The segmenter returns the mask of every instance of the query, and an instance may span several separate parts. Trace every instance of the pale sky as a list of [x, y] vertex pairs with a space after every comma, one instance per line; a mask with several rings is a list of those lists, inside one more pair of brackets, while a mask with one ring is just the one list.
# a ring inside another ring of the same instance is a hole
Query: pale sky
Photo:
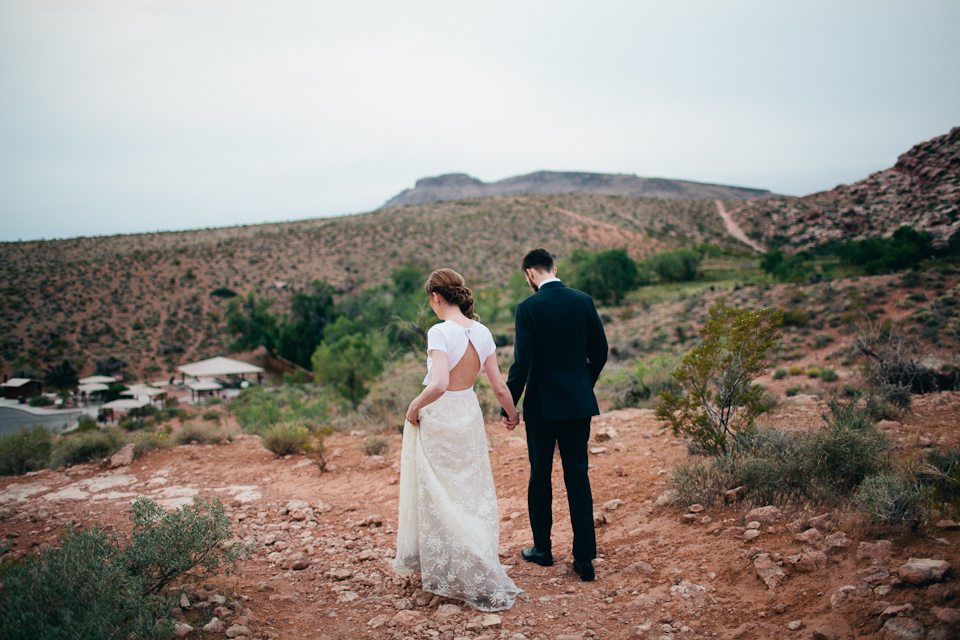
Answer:
[[203, 0], [0, 0], [0, 241], [212, 227], [330, 216], [373, 210], [420, 178], [461, 171], [488, 182], [540, 170], [622, 173], [756, 187], [794, 196], [821, 191], [889, 167], [910, 147], [960, 124], [960, 2], [912, 0], [589, 2], [518, 0], [511, 2], [367, 2]]

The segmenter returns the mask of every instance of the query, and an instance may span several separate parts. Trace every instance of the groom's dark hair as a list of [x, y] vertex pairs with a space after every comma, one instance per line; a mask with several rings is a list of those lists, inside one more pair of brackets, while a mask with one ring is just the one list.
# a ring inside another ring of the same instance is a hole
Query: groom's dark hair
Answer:
[[531, 251], [523, 258], [522, 265], [522, 271], [529, 269], [535, 269], [546, 272], [553, 268], [554, 264], [553, 256], [549, 252], [543, 248], [538, 248]]

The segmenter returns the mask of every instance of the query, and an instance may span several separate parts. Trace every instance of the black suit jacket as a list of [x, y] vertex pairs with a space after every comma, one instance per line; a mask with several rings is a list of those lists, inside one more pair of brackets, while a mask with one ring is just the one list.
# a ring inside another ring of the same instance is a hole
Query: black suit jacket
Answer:
[[555, 281], [545, 284], [538, 292], [521, 302], [516, 309], [515, 361], [509, 371], [507, 385], [516, 404], [526, 389], [523, 406], [525, 420], [529, 423], [584, 418], [600, 414], [593, 388], [607, 359], [608, 348], [602, 324], [591, 296]]

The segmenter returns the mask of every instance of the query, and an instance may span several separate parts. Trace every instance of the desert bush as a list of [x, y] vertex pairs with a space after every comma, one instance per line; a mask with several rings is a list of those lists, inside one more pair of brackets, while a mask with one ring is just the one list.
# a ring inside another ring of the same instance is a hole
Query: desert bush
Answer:
[[202, 419], [205, 421], [218, 421], [221, 415], [219, 411], [213, 410], [208, 410], [202, 414]]
[[814, 366], [810, 366], [804, 373], [810, 378], [818, 378], [821, 376], [822, 370], [820, 367]]
[[805, 391], [804, 387], [797, 385], [792, 385], [794, 386], [787, 387], [784, 392], [787, 397], [792, 397], [801, 394]]
[[365, 456], [382, 455], [388, 451], [390, 447], [390, 440], [384, 437], [371, 435], [365, 439], [361, 446]]
[[782, 367], [777, 367], [772, 375], [773, 379], [778, 380], [782, 379], [786, 377], [788, 373], [786, 369]]
[[268, 428], [262, 432], [261, 437], [262, 445], [279, 457], [300, 452], [302, 447], [309, 442], [311, 435], [310, 428], [299, 422], [284, 422]]
[[778, 330], [782, 319], [782, 310], [763, 309], [758, 311], [729, 308], [720, 303], [709, 308], [709, 317], [699, 331], [703, 343], [686, 354], [673, 377], [683, 390], [682, 395], [666, 391], [660, 394], [661, 402], [656, 411], [656, 417], [664, 423], [662, 428], [671, 428], [675, 435], [682, 433], [711, 453], [719, 455], [728, 451], [727, 439], [732, 438], [739, 449], [741, 435], [747, 435], [752, 429], [755, 418], [761, 413], [761, 389], [751, 383], [769, 368], [764, 356], [780, 337]]
[[167, 433], [163, 432], [157, 432], [153, 433], [141, 433], [134, 437], [133, 441], [136, 445], [135, 452], [137, 456], [141, 455], [151, 450], [169, 448], [173, 444], [171, 439]]
[[601, 304], [606, 303], [616, 305], [630, 291], [638, 286], [638, 266], [623, 249], [611, 249], [592, 254], [582, 249], [574, 249], [570, 260], [573, 268], [571, 285], [589, 294]]
[[599, 388], [610, 393], [614, 409], [643, 406], [664, 391], [680, 392], [680, 387], [671, 375], [678, 363], [675, 357], [662, 355], [648, 358], [638, 362], [631, 368], [614, 369], [603, 375], [598, 383]]
[[856, 492], [855, 501], [874, 521], [885, 524], [909, 524], [915, 526], [922, 520], [924, 513], [922, 505], [923, 489], [915, 481], [897, 473], [886, 473], [873, 475], [865, 479]]
[[52, 466], [57, 467], [64, 465], [77, 464], [108, 457], [117, 452], [126, 442], [125, 437], [119, 429], [112, 428], [71, 435], [61, 436], [57, 441], [53, 451]]
[[75, 433], [82, 433], [99, 429], [96, 419], [94, 417], [87, 414], [82, 414], [78, 420], [78, 424], [75, 430]]
[[[673, 471], [672, 480], [683, 500], [710, 503], [722, 501], [724, 490], [737, 486], [745, 486], [752, 501], [763, 504], [797, 504], [809, 501], [828, 503], [851, 497], [856, 489], [866, 478], [885, 471], [888, 466], [883, 454], [887, 447], [886, 439], [871, 423], [865, 428], [860, 422], [851, 418], [852, 413], [830, 416], [827, 426], [812, 432], [789, 432], [777, 429], [759, 429], [743, 439], [741, 450], [708, 461], [702, 460], [680, 465]], [[837, 408], [843, 410], [848, 407], [844, 403]]]
[[835, 369], [825, 368], [821, 370], [820, 375], [821, 380], [828, 383], [833, 382], [839, 379], [839, 375], [833, 370]]
[[55, 401], [47, 396], [43, 395], [39, 395], [31, 398], [28, 402], [29, 406], [34, 407], [43, 407], [55, 405]]
[[810, 313], [799, 309], [788, 309], [783, 311], [783, 326], [792, 326], [803, 327], [810, 323], [811, 317]]
[[0, 438], [0, 475], [19, 475], [44, 468], [49, 462], [52, 450], [52, 437], [50, 432], [44, 425], [36, 425], [31, 428], [23, 428], [17, 432], [9, 434]]
[[118, 427], [127, 431], [132, 431], [144, 428], [145, 424], [144, 420], [127, 414], [118, 421]]
[[201, 444], [217, 444], [225, 438], [214, 425], [188, 423], [183, 425], [180, 429], [175, 432], [173, 436], [173, 442], [178, 445], [194, 443]]
[[792, 376], [798, 376], [804, 374], [804, 369], [798, 365], [792, 365], [789, 370], [789, 374]]
[[193, 505], [168, 514], [148, 500], [140, 499], [134, 503], [133, 532], [128, 540], [97, 528], [70, 530], [62, 537], [60, 546], [44, 548], [38, 555], [5, 567], [3, 596], [0, 600], [0, 625], [5, 639], [111, 638], [166, 639], [173, 635], [169, 611], [175, 603], [172, 596], [161, 593], [164, 586], [188, 572], [198, 570], [209, 575], [226, 564], [228, 572], [236, 568], [236, 560], [250, 552], [250, 548], [237, 543], [225, 544], [231, 536], [230, 522], [218, 500], [200, 499]]

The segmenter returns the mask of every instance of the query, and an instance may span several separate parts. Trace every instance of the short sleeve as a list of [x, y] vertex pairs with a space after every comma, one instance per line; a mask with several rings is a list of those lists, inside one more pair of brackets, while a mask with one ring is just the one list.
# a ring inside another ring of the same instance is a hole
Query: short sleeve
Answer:
[[484, 326], [483, 339], [483, 343], [481, 347], [482, 352], [478, 353], [482, 362], [485, 362], [488, 357], [496, 352], [496, 345], [492, 335], [488, 328]]
[[441, 328], [441, 325], [437, 324], [430, 328], [427, 335], [427, 351], [439, 350], [448, 353], [448, 349], [446, 337]]

